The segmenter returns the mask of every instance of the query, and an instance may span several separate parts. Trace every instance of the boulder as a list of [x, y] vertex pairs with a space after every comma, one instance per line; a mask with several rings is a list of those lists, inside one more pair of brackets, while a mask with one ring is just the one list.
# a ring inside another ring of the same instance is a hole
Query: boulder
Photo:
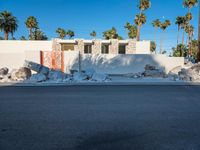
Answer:
[[75, 72], [73, 75], [73, 80], [76, 81], [83, 81], [88, 80], [88, 76], [84, 73]]
[[94, 73], [95, 75], [95, 70], [91, 68], [87, 69], [84, 71], [85, 73], [88, 77], [89, 78], [91, 79], [93, 75]]
[[147, 64], [144, 69], [147, 70], [156, 70], [156, 67], [151, 65]]
[[31, 77], [32, 74], [30, 69], [25, 67], [21, 67], [23, 68], [17, 69], [12, 70], [11, 75], [11, 79], [17, 81], [25, 80]]
[[39, 64], [29, 61], [26, 60], [24, 64], [24, 67], [29, 68], [29, 69], [34, 71], [38, 73], [39, 73], [42, 66]]
[[33, 82], [37, 82], [35, 83], [39, 82], [43, 82], [47, 80], [47, 77], [43, 74], [33, 74], [29, 79], [29, 81]]
[[92, 77], [92, 80], [95, 81], [99, 82], [103, 82], [109, 79], [108, 75], [104, 74], [94, 73]]
[[50, 69], [47, 67], [41, 65], [40, 68], [39, 72], [37, 73], [43, 74], [47, 76], [49, 73]]
[[51, 80], [65, 80], [63, 79], [67, 78], [67, 74], [64, 73], [60, 71], [50, 70], [52, 71], [49, 71], [48, 75], [48, 79]]
[[158, 69], [156, 70], [147, 70], [143, 73], [144, 77], [147, 77], [160, 78], [160, 77], [163, 78], [167, 75], [162, 71], [164, 70], [160, 70]]
[[179, 72], [179, 76], [182, 80], [189, 81], [196, 81], [200, 80], [200, 76], [198, 70], [194, 69], [190, 69], [192, 68], [188, 69], [183, 69]]
[[8, 74], [9, 70], [8, 68], [4, 67], [5, 68], [0, 68], [0, 75], [2, 75], [3, 76]]

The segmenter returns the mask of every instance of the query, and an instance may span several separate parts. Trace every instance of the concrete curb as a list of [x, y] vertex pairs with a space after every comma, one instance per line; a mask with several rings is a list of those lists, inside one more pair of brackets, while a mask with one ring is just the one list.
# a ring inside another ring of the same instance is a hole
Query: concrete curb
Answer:
[[32, 86], [41, 87], [58, 86], [200, 86], [200, 83], [188, 82], [105, 82], [103, 83], [0, 83], [0, 87], [4, 87], [8, 86], [15, 87], [34, 87]]

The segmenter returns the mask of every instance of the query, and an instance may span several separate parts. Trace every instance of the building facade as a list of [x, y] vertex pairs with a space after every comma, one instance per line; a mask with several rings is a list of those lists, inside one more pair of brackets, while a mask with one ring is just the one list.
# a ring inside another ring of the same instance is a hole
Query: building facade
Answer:
[[150, 41], [145, 41], [127, 40], [119, 40], [115, 39], [109, 40], [87, 40], [81, 39], [73, 40], [69, 40], [53, 39], [53, 50], [68, 51], [80, 51], [81, 54], [151, 54], [150, 49]]

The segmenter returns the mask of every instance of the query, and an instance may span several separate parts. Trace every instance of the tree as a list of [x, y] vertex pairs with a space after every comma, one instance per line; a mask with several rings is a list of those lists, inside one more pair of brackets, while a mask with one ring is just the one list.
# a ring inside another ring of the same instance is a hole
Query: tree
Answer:
[[90, 34], [91, 37], [95, 38], [97, 35], [98, 34], [94, 31], [93, 30]]
[[29, 16], [25, 22], [26, 26], [29, 30], [29, 39], [31, 40], [35, 39], [33, 37], [33, 31], [34, 33], [33, 28], [35, 31], [38, 27], [38, 23], [37, 20], [34, 16], [30, 16], [30, 18]]
[[6, 11], [4, 11], [0, 13], [0, 30], [4, 32], [4, 39], [7, 40], [8, 40], [9, 36], [9, 32], [10, 33], [12, 34], [12, 38], [14, 33], [17, 29], [18, 27], [18, 22], [16, 17], [11, 14], [13, 13]]
[[135, 19], [135, 23], [137, 26], [137, 41], [140, 41], [140, 32], [142, 25], [146, 23], [146, 17], [144, 13], [143, 12], [149, 8], [151, 7], [151, 3], [150, 0], [140, 0], [140, 2], [138, 6], [139, 10], [140, 8], [140, 13], [136, 15]]
[[187, 38], [187, 42], [189, 49], [189, 54], [188, 52], [189, 56], [193, 55], [190, 53], [192, 53], [191, 46], [192, 45], [188, 43], [191, 43], [193, 35], [194, 35], [194, 27], [191, 25], [186, 25], [185, 30], [185, 31], [188, 35]]
[[142, 25], [146, 23], [146, 17], [144, 13], [136, 15], [135, 20], [134, 19], [136, 26], [137, 24], [137, 41], [140, 41], [140, 32]]
[[60, 28], [59, 27], [56, 31], [56, 32], [59, 36], [59, 38], [64, 39], [66, 36], [66, 31], [64, 29]]
[[152, 22], [152, 26], [156, 29], [155, 34], [155, 43], [156, 41], [156, 33], [158, 28], [160, 27], [161, 23], [159, 19], [157, 19]]
[[[164, 32], [165, 35], [166, 28], [167, 29], [171, 24], [170, 20], [165, 20], [165, 22], [163, 23], [161, 23], [160, 27]], [[160, 54], [164, 53], [163, 52], [163, 43], [164, 35], [163, 35], [162, 39], [161, 37], [160, 50]]]
[[184, 7], [188, 8], [188, 13], [192, 12], [191, 11], [191, 8], [197, 5], [198, 4], [198, 0], [184, 0], [183, 5]]
[[[176, 20], [175, 24], [178, 25], [178, 29], [177, 42], [177, 46], [179, 43], [179, 37], [180, 31], [183, 27], [184, 25], [185, 27], [186, 20], [185, 16], [178, 16], [176, 19]], [[184, 31], [183, 30], [183, 32], [184, 32]], [[182, 42], [182, 44], [183, 44], [183, 43]]]
[[128, 31], [128, 36], [131, 40], [132, 39], [136, 38], [137, 34], [137, 27], [135, 25], [131, 25], [128, 21], [125, 26], [125, 29], [129, 30]]
[[176, 48], [172, 48], [173, 52], [173, 56], [176, 57], [186, 57], [187, 53], [188, 50], [186, 46], [182, 44], [178, 44]]
[[28, 40], [24, 37], [26, 36], [22, 36], [21, 35], [20, 40]]
[[113, 39], [118, 39], [118, 36], [117, 31], [113, 26], [112, 29], [108, 30], [104, 32], [103, 31], [103, 36], [106, 40]]
[[45, 32], [43, 32], [42, 32], [39, 28], [35, 29], [33, 36], [34, 34], [33, 38], [34, 36], [34, 40], [48, 40], [48, 37], [43, 33]]
[[75, 36], [74, 31], [70, 30], [69, 29], [66, 33], [66, 34], [69, 38], [70, 39]]
[[150, 50], [153, 54], [156, 50], [156, 43], [153, 41], [151, 41], [150, 46]]

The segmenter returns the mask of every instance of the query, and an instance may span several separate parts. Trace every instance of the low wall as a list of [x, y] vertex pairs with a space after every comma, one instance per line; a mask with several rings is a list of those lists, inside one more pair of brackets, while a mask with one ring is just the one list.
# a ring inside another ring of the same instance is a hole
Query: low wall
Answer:
[[[184, 62], [184, 58], [167, 57], [164, 55], [155, 55], [139, 54], [131, 55], [133, 54], [127, 55], [110, 55], [112, 54], [106, 55], [108, 54], [102, 55], [103, 54], [97, 55], [90, 55], [82, 54], [81, 57], [81, 69], [84, 70], [90, 68], [94, 68], [97, 72], [101, 73], [112, 74], [120, 74], [135, 73], [144, 71], [145, 64], [149, 64], [154, 65], [158, 68], [163, 68], [167, 73], [174, 68], [181, 66], [183, 66]], [[40, 63], [40, 51], [25, 51], [24, 53], [20, 52], [21, 53], [1, 53], [0, 51], [0, 68], [4, 67], [8, 67], [11, 70], [17, 68], [22, 67], [24, 63], [24, 60], [27, 60], [32, 61], [36, 63]], [[78, 64], [79, 56], [78, 52], [71, 51], [64, 53], [64, 58], [65, 72], [68, 72], [67, 73], [71, 70], [78, 70], [79, 66]]]
[[[81, 69], [84, 70], [90, 68], [96, 69], [95, 70], [99, 73], [114, 74], [119, 74], [136, 73], [144, 71], [144, 67], [148, 64], [156, 66], [157, 68], [161, 68], [165, 70], [167, 74], [170, 70], [171, 70], [177, 67], [185, 65], [184, 64], [184, 58], [166, 57], [168, 56], [162, 55], [148, 55], [144, 54], [136, 55], [87, 55], [83, 54], [82, 56], [81, 54]], [[73, 52], [65, 52], [65, 66], [66, 72], [69, 72], [69, 70], [78, 70], [79, 66], [78, 63], [79, 58], [78, 55], [78, 51], [77, 53]]]
[[26, 51], [39, 51], [44, 50], [44, 51], [48, 50], [52, 50], [52, 41], [17, 41], [19, 40], [6, 41], [2, 40], [1, 42], [0, 40], [0, 53], [24, 53]]

